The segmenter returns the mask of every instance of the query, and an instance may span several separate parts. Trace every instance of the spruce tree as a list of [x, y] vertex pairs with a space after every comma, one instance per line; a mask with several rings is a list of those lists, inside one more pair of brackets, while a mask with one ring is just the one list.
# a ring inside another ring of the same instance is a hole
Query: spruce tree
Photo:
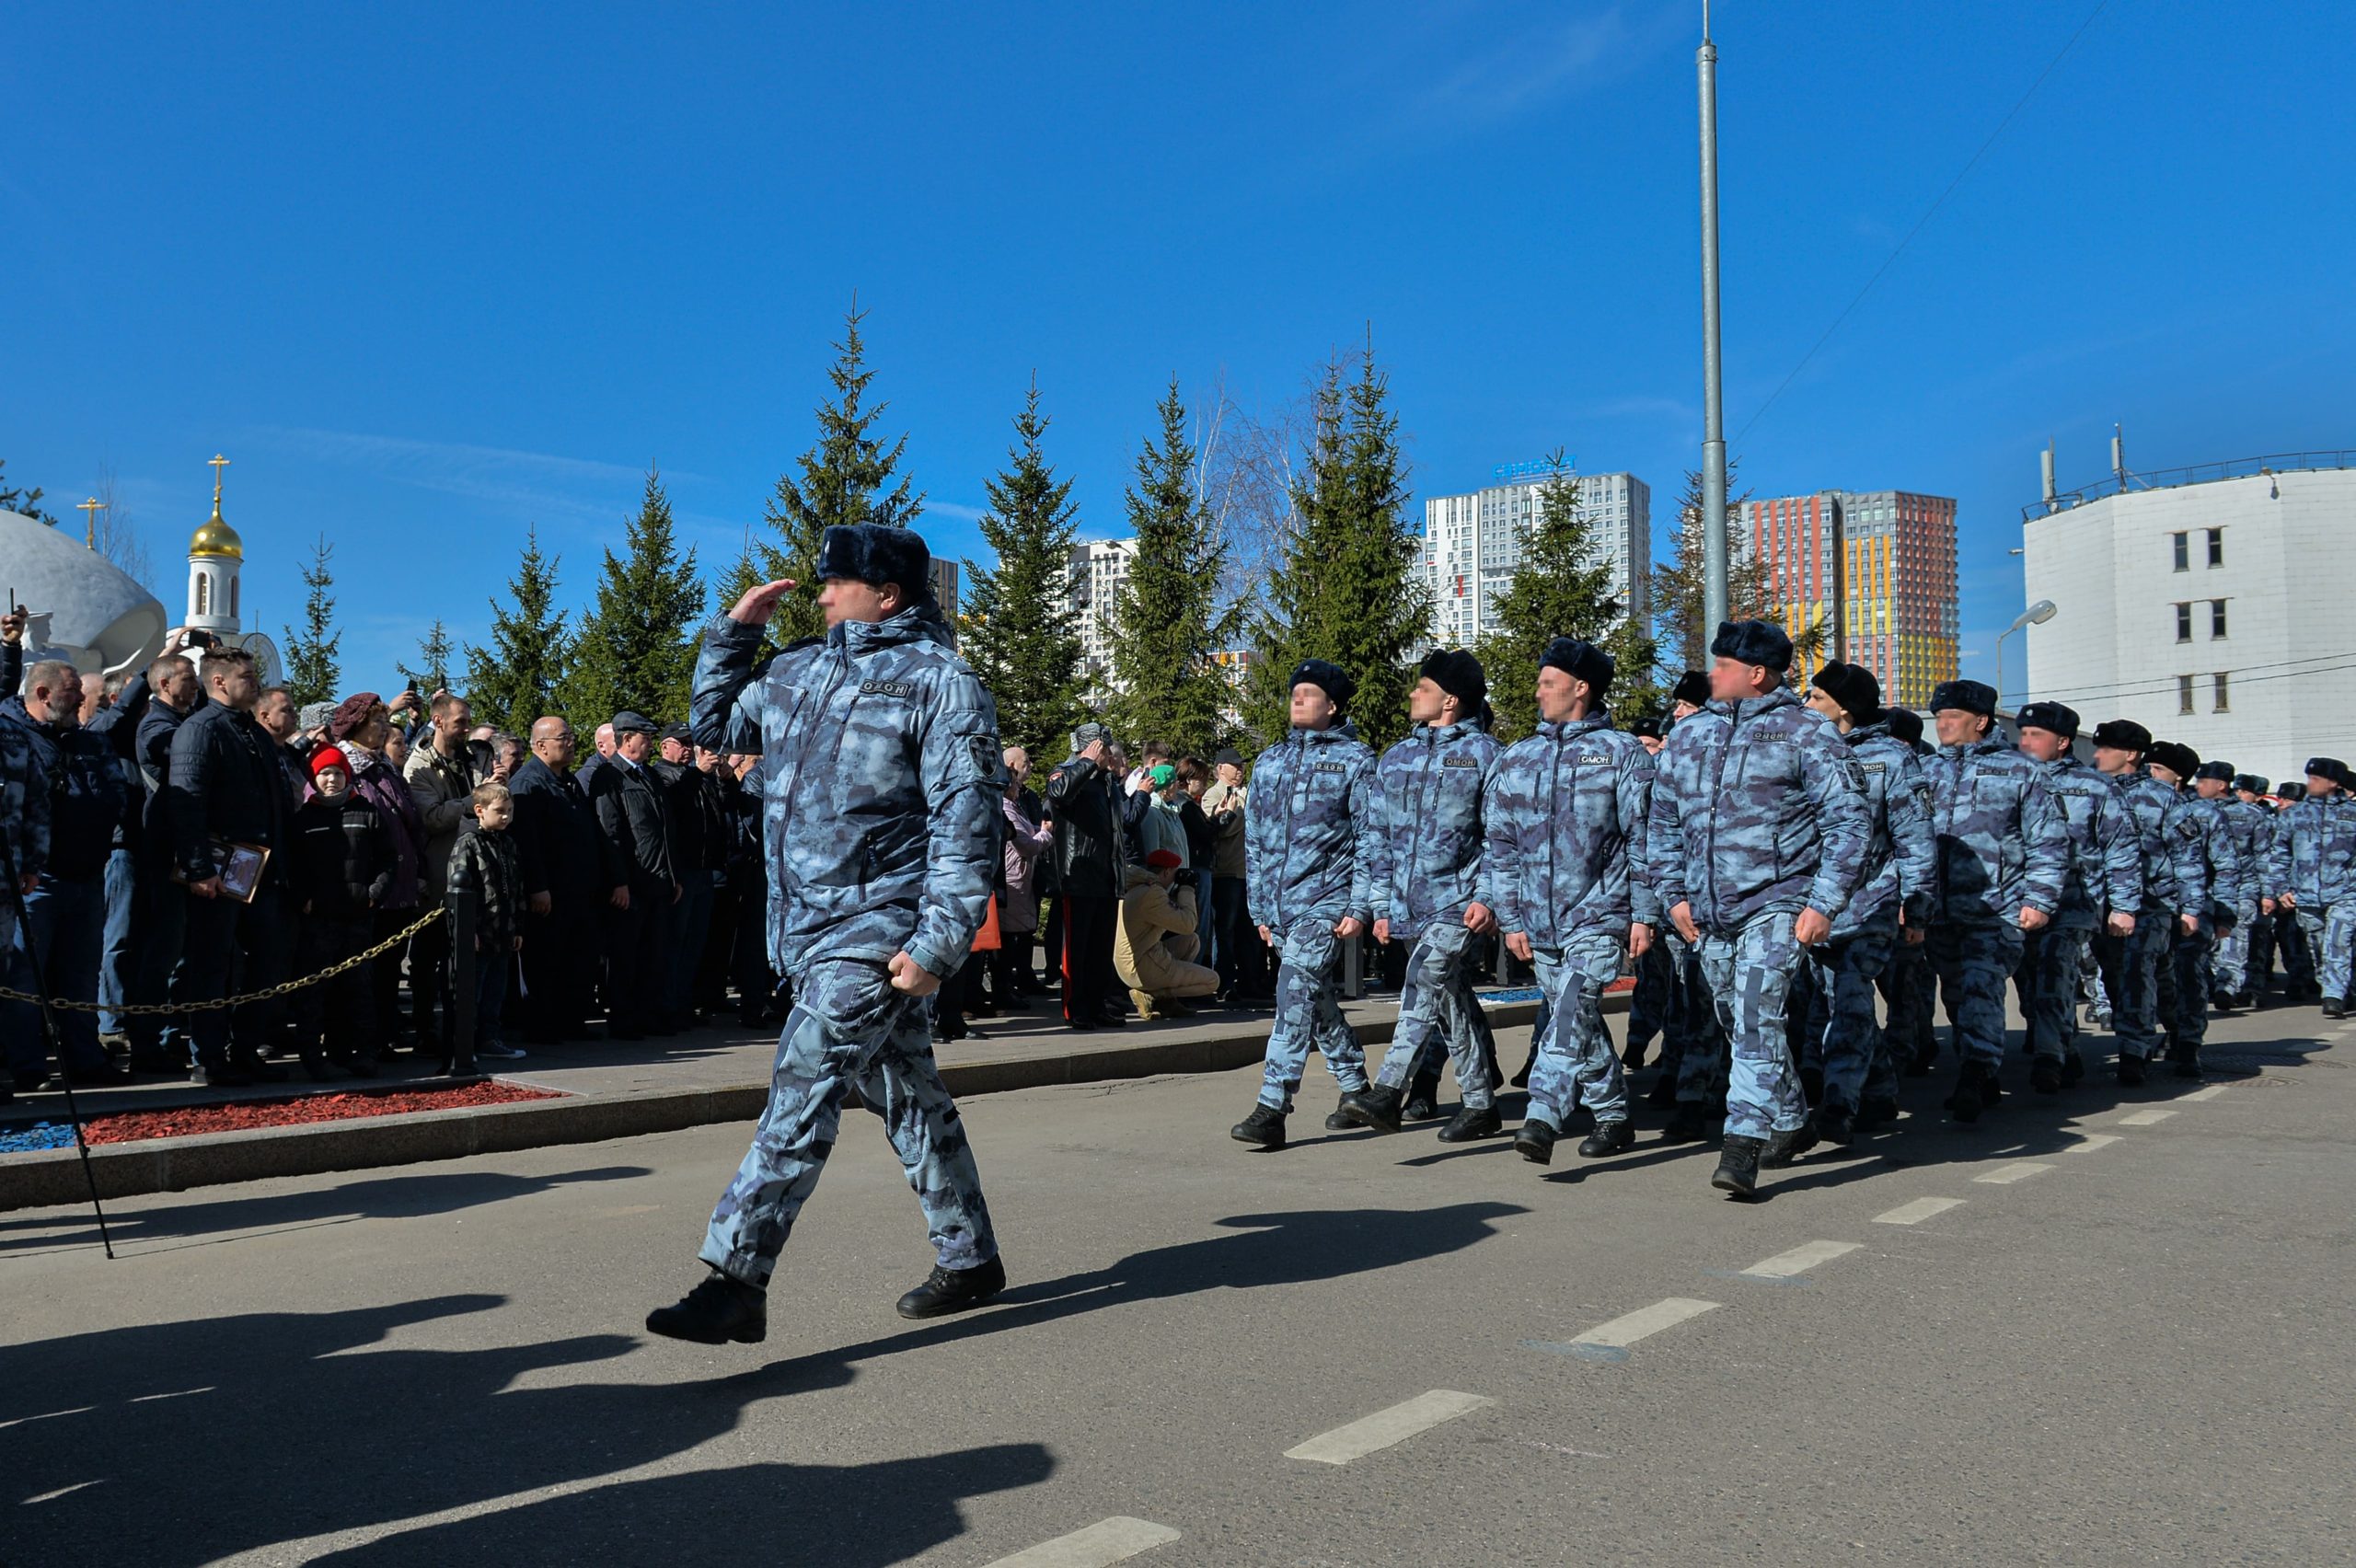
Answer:
[[1421, 541], [1408, 525], [1407, 467], [1389, 396], [1388, 375], [1378, 367], [1369, 342], [1353, 382], [1344, 386], [1338, 366], [1330, 367], [1311, 400], [1311, 434], [1294, 497], [1296, 526], [1270, 587], [1259, 626], [1253, 718], [1264, 740], [1274, 740], [1287, 729], [1285, 685], [1295, 663], [1305, 658], [1325, 659], [1348, 672], [1358, 687], [1349, 709], [1361, 737], [1380, 750], [1406, 733], [1406, 698], [1415, 680], [1407, 655], [1428, 632], [1432, 591], [1421, 570]]
[[[1662, 671], [1670, 685], [1683, 670], [1707, 670], [1715, 628], [1705, 617], [1705, 538], [1703, 527], [1703, 477], [1699, 470], [1688, 470], [1671, 539], [1671, 559], [1657, 564], [1653, 576], [1653, 601], [1660, 657], [1676, 660], [1676, 668]], [[1758, 557], [1739, 527], [1739, 509], [1750, 494], [1733, 490], [1739, 460], [1727, 460], [1729, 536], [1727, 559], [1729, 618], [1782, 620], [1768, 564]], [[1821, 651], [1827, 630], [1820, 620], [1796, 636], [1796, 657]]]
[[985, 483], [989, 506], [977, 525], [997, 559], [994, 569], [965, 560], [966, 591], [958, 621], [960, 651], [996, 698], [1001, 736], [1007, 745], [1022, 745], [1042, 758], [1059, 758], [1073, 729], [1089, 715], [1079, 690], [1081, 647], [1072, 599], [1070, 554], [1076, 536], [1073, 480], [1058, 479], [1042, 454], [1042, 438], [1050, 421], [1040, 413], [1035, 376], [1015, 424], [1009, 467]]
[[300, 571], [306, 591], [302, 630], [283, 627], [286, 642], [283, 661], [286, 689], [296, 706], [337, 699], [341, 681], [339, 659], [341, 633], [334, 626], [335, 601], [332, 593], [331, 546], [322, 535], [318, 540], [310, 562]]
[[1131, 744], [1147, 735], [1167, 738], [1179, 750], [1208, 754], [1231, 730], [1228, 716], [1234, 700], [1232, 688], [1214, 654], [1224, 650], [1242, 622], [1242, 606], [1219, 603], [1226, 544], [1195, 484], [1196, 448], [1187, 435], [1185, 407], [1174, 378], [1157, 408], [1161, 431], [1143, 444], [1125, 502], [1137, 546], [1111, 618], [1109, 641], [1114, 696], [1109, 709], [1115, 732]]
[[537, 547], [536, 527], [531, 529], [515, 574], [509, 582], [505, 605], [492, 598], [491, 648], [468, 646], [469, 698], [478, 720], [519, 736], [526, 736], [537, 719], [555, 713], [570, 649], [565, 613], [554, 608], [560, 560], [544, 556]]
[[606, 549], [595, 603], [582, 621], [559, 690], [559, 704], [577, 731], [587, 732], [625, 709], [659, 723], [686, 719], [698, 643], [691, 630], [702, 618], [704, 597], [694, 550], [678, 551], [671, 510], [657, 471], [648, 472], [640, 513], [628, 525], [623, 556]]
[[1499, 739], [1507, 743], [1531, 733], [1537, 721], [1535, 688], [1540, 655], [1552, 638], [1565, 635], [1595, 643], [1614, 657], [1616, 672], [1609, 703], [1625, 715], [1644, 709], [1653, 695], [1650, 676], [1655, 653], [1646, 628], [1632, 620], [1613, 589], [1611, 566], [1584, 513], [1581, 482], [1558, 448], [1549, 458], [1549, 474], [1539, 489], [1536, 517], [1522, 526], [1516, 571], [1491, 607], [1496, 628], [1482, 639], [1477, 650], [1485, 672]]
[[824, 616], [816, 605], [815, 559], [826, 529], [865, 522], [909, 528], [922, 513], [922, 498], [896, 470], [907, 439], [905, 433], [887, 447], [872, 428], [889, 405], [866, 401], [874, 373], [866, 367], [860, 325], [864, 317], [854, 300], [829, 377], [834, 396], [817, 408], [818, 442], [799, 458], [800, 477], [781, 475], [766, 513], [781, 543], [760, 542], [761, 581], [792, 578], [799, 586], [780, 600], [768, 635], [777, 646], [825, 632]]
[[420, 667], [397, 663], [397, 668], [410, 686], [428, 696], [435, 692], [452, 689], [451, 666], [455, 645], [443, 620], [437, 617], [419, 645]]

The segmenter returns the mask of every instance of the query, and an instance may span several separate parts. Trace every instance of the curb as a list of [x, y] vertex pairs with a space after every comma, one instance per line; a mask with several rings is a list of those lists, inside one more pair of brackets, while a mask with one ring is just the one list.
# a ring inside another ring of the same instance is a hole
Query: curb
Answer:
[[[378, 1117], [92, 1147], [88, 1157], [101, 1198], [111, 1199], [272, 1178], [362, 1170], [545, 1147], [609, 1140], [757, 1119], [768, 1099], [766, 1081], [717, 1088], [665, 1089]], [[941, 1070], [945, 1086], [958, 1099], [1039, 1087], [1232, 1070], [1264, 1058], [1267, 1021], [1256, 1019], [1242, 1026], [1192, 1038], [987, 1061], [944, 1064]], [[89, 1200], [78, 1157], [71, 1148], [0, 1155], [0, 1211], [79, 1205]], [[1493, 1027], [1510, 1028], [1532, 1022], [1537, 1005], [1520, 1000], [1487, 1009]], [[1355, 1026], [1362, 1044], [1383, 1045], [1393, 1036], [1395, 1020], [1383, 1018]], [[1625, 1010], [1625, 995], [1606, 995], [1606, 1011]]]

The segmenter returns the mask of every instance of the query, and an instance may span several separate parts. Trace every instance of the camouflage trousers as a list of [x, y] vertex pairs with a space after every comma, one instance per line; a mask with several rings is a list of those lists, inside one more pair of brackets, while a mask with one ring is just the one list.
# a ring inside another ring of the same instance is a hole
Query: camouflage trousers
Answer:
[[1335, 973], [1341, 950], [1329, 922], [1314, 919], [1290, 932], [1277, 934], [1280, 963], [1276, 979], [1276, 1019], [1267, 1045], [1259, 1103], [1288, 1112], [1313, 1043], [1345, 1093], [1367, 1089], [1363, 1049], [1343, 1015], [1335, 992]]
[[1938, 980], [1944, 1007], [1952, 1023], [1958, 1056], [1965, 1062], [1978, 1061], [1992, 1066], [2001, 1062], [2006, 1035], [2005, 988], [2019, 963], [2023, 933], [2018, 926], [2008, 922], [1965, 925], [1946, 923], [1931, 926], [1926, 936], [1927, 955]]
[[2073, 1048], [2077, 1029], [2077, 991], [2085, 950], [2094, 932], [2088, 928], [2050, 926], [2025, 936], [2019, 972], [2028, 1041], [2034, 1057], [2060, 1061]]
[[1773, 1132], [1796, 1130], [1806, 1120], [1807, 1110], [1790, 1050], [1786, 1013], [1790, 988], [1806, 958], [1794, 936], [1795, 912], [1759, 914], [1730, 932], [1703, 932], [1699, 954], [1720, 1025], [1730, 1045], [1726, 1136], [1764, 1139]]
[[1900, 1074], [1918, 1055], [1935, 1054], [1936, 1043], [1934, 1012], [1934, 980], [1924, 943], [1908, 944], [1901, 941], [1893, 948], [1891, 961], [1879, 980], [1886, 1009], [1882, 1046], [1874, 1062], [1865, 1090], [1869, 1098], [1896, 1099]]
[[813, 963], [797, 980], [793, 1003], [780, 1035], [770, 1094], [744, 1161], [713, 1213], [700, 1254], [703, 1261], [743, 1283], [765, 1288], [780, 1253], [836, 1142], [842, 1105], [849, 1090], [879, 1113], [925, 1215], [938, 1261], [944, 1268], [971, 1268], [996, 1257], [997, 1246], [975, 1160], [953, 1101], [937, 1074], [923, 1001], [892, 989], [883, 963], [842, 960]]
[[2298, 912], [2278, 909], [2274, 921], [2273, 948], [2281, 957], [2287, 985], [2292, 995], [2311, 997], [2316, 994], [2318, 973], [2315, 953], [2305, 937]]
[[2095, 937], [2094, 949], [2099, 968], [2104, 999], [2108, 1002], [2113, 1032], [2120, 1054], [2148, 1060], [2160, 1054], [2162, 1039], [2157, 1021], [2158, 971], [2167, 953], [2173, 917], [2162, 912], [2147, 912], [2138, 917], [2133, 933], [2124, 939], [2103, 933]]
[[2324, 997], [2348, 1000], [2356, 954], [2356, 901], [2345, 901], [2317, 910], [2303, 905], [2294, 912], [2314, 982], [2320, 985]]
[[2232, 929], [2218, 936], [2212, 962], [2210, 985], [2212, 996], [2229, 998], [2257, 988], [2250, 973], [2253, 945], [2260, 917], [2256, 904], [2243, 905], [2237, 912], [2238, 919]]
[[1725, 1033], [1720, 1027], [1698, 947], [1685, 943], [1670, 928], [1663, 926], [1658, 940], [1669, 951], [1674, 987], [1667, 1019], [1662, 1070], [1673, 1074], [1678, 1104], [1722, 1108], [1727, 1089], [1728, 1062]]
[[2187, 936], [2179, 926], [2170, 931], [2166, 951], [2157, 974], [2155, 1013], [2167, 1044], [2170, 1060], [2196, 1060], [2204, 1040], [2211, 1001], [2211, 969], [2216, 939], [2210, 918], [2202, 916], [2194, 933]]
[[1403, 1090], [1419, 1074], [1438, 1075], [1442, 1052], [1453, 1064], [1464, 1107], [1473, 1110], [1491, 1106], [1496, 1085], [1490, 1071], [1491, 1046], [1485, 1016], [1472, 988], [1469, 954], [1474, 938], [1460, 920], [1435, 924], [1415, 940], [1405, 972], [1395, 1031], [1375, 1081]]
[[1875, 1006], [1878, 980], [1889, 965], [1897, 939], [1894, 932], [1865, 932], [1807, 951], [1814, 976], [1821, 1033], [1812, 1030], [1823, 1064], [1822, 1107], [1854, 1113], [1860, 1103], [1875, 1059], [1880, 1050], [1883, 1033]]
[[1632, 1052], [1643, 1048], [1669, 1030], [1677, 993], [1676, 963], [1666, 925], [1657, 929], [1656, 940], [1644, 955], [1634, 962], [1635, 979], [1626, 1027], [1627, 1046]]
[[1602, 1019], [1601, 999], [1605, 988], [1617, 979], [1624, 949], [1623, 939], [1607, 932], [1576, 936], [1560, 950], [1532, 949], [1538, 984], [1551, 1003], [1548, 1025], [1537, 1043], [1526, 1120], [1557, 1128], [1572, 1104], [1585, 1104], [1599, 1123], [1628, 1118], [1623, 1069]]

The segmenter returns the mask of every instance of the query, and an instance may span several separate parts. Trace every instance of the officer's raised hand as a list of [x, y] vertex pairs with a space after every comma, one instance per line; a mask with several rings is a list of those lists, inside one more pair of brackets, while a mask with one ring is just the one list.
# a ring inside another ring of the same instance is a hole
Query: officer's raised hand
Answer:
[[799, 585], [795, 580], [778, 580], [748, 590], [728, 613], [728, 618], [740, 624], [751, 626], [766, 626], [773, 617], [780, 599]]

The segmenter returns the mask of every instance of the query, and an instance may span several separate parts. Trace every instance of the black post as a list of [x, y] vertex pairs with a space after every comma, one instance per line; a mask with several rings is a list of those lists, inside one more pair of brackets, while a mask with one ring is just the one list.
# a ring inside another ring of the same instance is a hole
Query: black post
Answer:
[[445, 917], [450, 925], [451, 955], [448, 969], [452, 987], [449, 1071], [452, 1077], [471, 1076], [475, 1071], [477, 972], [475, 895], [471, 891], [453, 888], [445, 897]]
[[29, 910], [6, 832], [0, 828], [0, 876], [5, 878], [33, 978], [47, 1049], [57, 1066], [80, 1159], [86, 1177], [105, 1254], [111, 1261], [114, 1256], [84, 1131], [52, 1005], [45, 963], [34, 941]]

